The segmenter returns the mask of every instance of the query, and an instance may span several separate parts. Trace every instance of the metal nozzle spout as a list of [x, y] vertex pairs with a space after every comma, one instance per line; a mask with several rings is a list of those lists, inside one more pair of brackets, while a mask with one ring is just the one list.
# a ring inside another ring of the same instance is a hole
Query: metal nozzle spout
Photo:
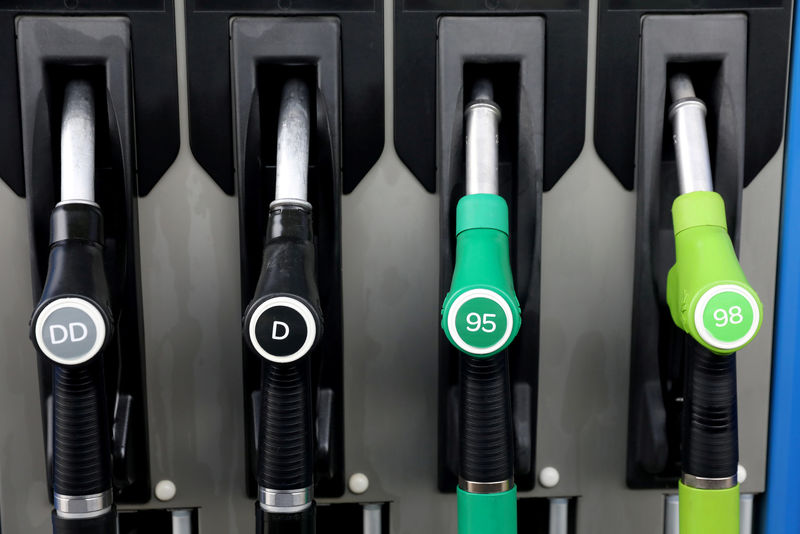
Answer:
[[499, 194], [498, 176], [499, 144], [498, 127], [501, 116], [500, 109], [493, 100], [493, 90], [491, 82], [485, 78], [474, 83], [472, 95], [473, 99], [467, 107], [465, 112], [466, 150], [466, 194]]
[[95, 137], [95, 111], [93, 94], [90, 82], [83, 80], [73, 80], [66, 84], [62, 117], [61, 138], [61, 202], [87, 202], [94, 203]]
[[275, 200], [298, 200], [307, 203], [310, 126], [309, 109], [309, 90], [306, 84], [298, 79], [290, 79], [284, 86], [280, 107], [276, 165], [276, 183]]

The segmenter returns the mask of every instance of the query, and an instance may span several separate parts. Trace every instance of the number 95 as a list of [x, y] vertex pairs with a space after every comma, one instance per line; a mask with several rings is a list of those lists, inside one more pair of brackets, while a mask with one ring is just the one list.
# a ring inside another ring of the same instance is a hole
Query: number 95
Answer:
[[477, 332], [479, 329], [486, 333], [491, 333], [495, 331], [497, 327], [496, 323], [492, 319], [496, 317], [496, 314], [490, 313], [484, 313], [482, 317], [477, 312], [471, 312], [466, 316], [467, 330], [471, 332]]

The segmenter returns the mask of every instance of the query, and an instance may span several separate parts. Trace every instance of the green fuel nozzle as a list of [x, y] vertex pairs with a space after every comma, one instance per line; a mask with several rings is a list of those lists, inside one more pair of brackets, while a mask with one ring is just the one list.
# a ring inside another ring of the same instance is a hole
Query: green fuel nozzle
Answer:
[[519, 303], [515, 294], [509, 252], [509, 218], [507, 203], [498, 193], [498, 128], [500, 110], [493, 100], [492, 84], [487, 80], [478, 80], [473, 88], [472, 100], [465, 110], [466, 136], [466, 195], [458, 202], [456, 217], [456, 263], [450, 290], [444, 300], [442, 311], [442, 326], [450, 342], [459, 350], [459, 410], [458, 529], [460, 534], [516, 534], [517, 524], [512, 415], [507, 353], [503, 352], [519, 331], [521, 320]]
[[676, 262], [669, 272], [667, 282], [667, 300], [674, 322], [704, 347], [718, 354], [730, 354], [747, 345], [757, 334], [762, 320], [762, 303], [748, 282], [739, 263], [727, 230], [724, 202], [721, 196], [715, 192], [697, 191], [680, 195], [674, 202], [672, 209], [676, 251]]
[[676, 156], [681, 194], [674, 201], [672, 211], [676, 250], [676, 262], [669, 272], [667, 282], [667, 301], [675, 324], [690, 335], [704, 347], [718, 354], [730, 354], [742, 348], [754, 338], [760, 327], [762, 319], [762, 303], [743, 273], [727, 230], [725, 208], [723, 198], [713, 191], [705, 125], [705, 104], [696, 98], [689, 77], [680, 73], [670, 80], [674, 101], [669, 113], [673, 123]]
[[684, 403], [682, 416], [681, 449], [682, 476], [679, 485], [679, 518], [681, 534], [739, 534], [738, 427], [735, 352], [750, 342], [757, 333], [762, 319], [762, 304], [743, 273], [727, 230], [724, 200], [713, 189], [705, 121], [706, 106], [695, 95], [690, 78], [683, 72], [670, 77], [670, 89], [673, 99], [669, 114], [672, 121], [680, 192], [672, 207], [676, 260], [667, 277], [667, 301], [673, 321], [690, 336], [685, 343]]
[[476, 83], [473, 99], [466, 109], [466, 195], [458, 202], [456, 216], [456, 262], [450, 290], [445, 298], [442, 309], [442, 327], [449, 341], [462, 352], [477, 357], [488, 357], [498, 353], [507, 347], [518, 333], [521, 323], [520, 308], [514, 289], [509, 250], [509, 218], [507, 203], [498, 193], [498, 124], [501, 112], [492, 99], [491, 85], [486, 81]]

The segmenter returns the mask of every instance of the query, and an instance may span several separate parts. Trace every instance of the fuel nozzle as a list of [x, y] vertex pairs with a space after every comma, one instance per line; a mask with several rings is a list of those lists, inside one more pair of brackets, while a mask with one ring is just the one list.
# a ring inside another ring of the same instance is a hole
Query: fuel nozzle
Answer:
[[113, 324], [109, 289], [103, 261], [103, 216], [94, 196], [94, 101], [90, 82], [74, 79], [66, 84], [61, 129], [61, 199], [52, 212], [50, 222], [50, 248], [47, 275], [41, 297], [32, 315], [30, 336], [36, 349], [53, 363], [53, 482], [54, 500], [53, 533], [80, 532], [109, 534], [116, 531], [116, 514], [113, 508], [111, 455], [102, 352], [111, 336]]
[[510, 262], [508, 208], [505, 201], [498, 193], [498, 126], [501, 116], [500, 107], [494, 102], [492, 86], [488, 80], [479, 80], [474, 85], [472, 98], [465, 111], [466, 135], [466, 195], [458, 201], [456, 217], [456, 261], [450, 290], [445, 298], [442, 309], [442, 327], [449, 341], [459, 350], [476, 357], [487, 357], [498, 353], [507, 347], [518, 333], [521, 324], [520, 307], [515, 293]]
[[722, 197], [714, 192], [705, 122], [706, 106], [696, 97], [690, 77], [680, 72], [670, 78], [670, 89], [673, 99], [669, 114], [673, 127], [680, 193], [672, 205], [676, 260], [667, 277], [667, 300], [674, 323], [686, 332], [681, 448], [682, 477], [679, 486], [679, 520], [681, 534], [739, 534], [738, 429], [735, 352], [753, 339], [761, 324], [762, 304], [743, 273], [727, 230], [725, 207]]
[[498, 125], [501, 117], [500, 108], [494, 101], [492, 83], [484, 79], [474, 83], [471, 100], [465, 109], [466, 173], [466, 194], [457, 204], [456, 225], [456, 262], [451, 287], [442, 307], [442, 327], [450, 342], [459, 350], [459, 423], [458, 522], [460, 534], [476, 534], [488, 532], [499, 534], [516, 534], [516, 487], [514, 483], [513, 434], [507, 347], [516, 335], [521, 325], [520, 308], [515, 294], [510, 263], [508, 209], [505, 200], [499, 195], [498, 162]]
[[259, 501], [257, 508], [257, 520], [264, 532], [310, 534], [314, 532], [313, 477], [314, 460], [310, 352], [321, 338], [323, 325], [320, 301], [316, 280], [316, 259], [312, 221], [312, 205], [307, 201], [310, 128], [309, 89], [305, 82], [292, 78], [284, 86], [280, 105], [277, 150], [275, 199], [270, 205], [261, 272], [253, 298], [245, 310], [243, 323], [245, 340], [252, 350], [263, 358], [258, 458]]
[[747, 345], [757, 334], [762, 320], [762, 303], [743, 273], [728, 233], [724, 201], [713, 189], [705, 121], [706, 107], [695, 95], [691, 80], [686, 74], [677, 74], [671, 78], [669, 86], [674, 100], [669, 112], [673, 126], [680, 194], [673, 203], [672, 209], [676, 254], [676, 263], [669, 271], [667, 283], [667, 300], [674, 322], [704, 347], [718, 354], [730, 354]]

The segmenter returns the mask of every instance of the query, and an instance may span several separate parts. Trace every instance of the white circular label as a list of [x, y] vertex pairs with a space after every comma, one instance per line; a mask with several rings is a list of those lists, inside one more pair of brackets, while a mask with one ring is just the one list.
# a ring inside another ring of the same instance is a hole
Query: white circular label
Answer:
[[[454, 300], [448, 312], [447, 323], [449, 333], [456, 346], [466, 353], [477, 355], [484, 355], [493, 353], [503, 347], [510, 337], [513, 329], [513, 317], [511, 308], [504, 298], [495, 292], [484, 288], [476, 288], [462, 293]], [[460, 313], [465, 306], [468, 313]], [[502, 313], [501, 317], [497, 318], [497, 312]], [[472, 343], [465, 339], [476, 340]]]
[[69, 297], [55, 300], [46, 306], [36, 319], [35, 337], [38, 348], [52, 361], [66, 365], [76, 365], [86, 362], [96, 355], [104, 345], [106, 337], [106, 326], [102, 315], [95, 305], [81, 298]]
[[277, 296], [269, 299], [258, 305], [250, 319], [248, 327], [248, 334], [251, 344], [258, 354], [271, 361], [278, 363], [287, 363], [295, 361], [308, 353], [315, 341], [317, 333], [316, 323], [313, 315], [306, 305], [296, 299], [285, 296]]
[[757, 332], [760, 321], [760, 313], [757, 301], [751, 293], [740, 286], [733, 284], [722, 284], [711, 288], [701, 296], [695, 309], [694, 318], [694, 323], [698, 333], [704, 341], [713, 347], [724, 350], [732, 350], [737, 349], [750, 341]]

